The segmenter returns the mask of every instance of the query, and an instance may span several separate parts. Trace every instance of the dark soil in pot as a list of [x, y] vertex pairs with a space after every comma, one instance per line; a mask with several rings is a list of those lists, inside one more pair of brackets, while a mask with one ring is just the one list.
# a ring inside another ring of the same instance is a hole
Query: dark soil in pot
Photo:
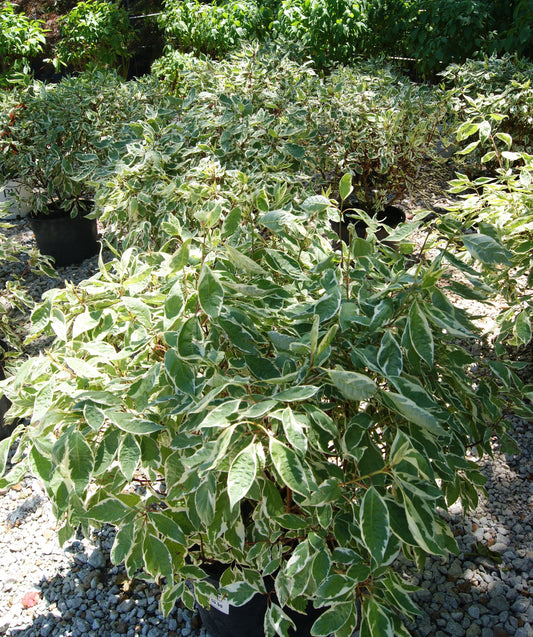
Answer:
[[41, 254], [53, 257], [56, 266], [64, 266], [82, 262], [84, 260], [97, 254], [99, 250], [97, 223], [95, 219], [88, 219], [85, 215], [89, 213], [92, 207], [92, 203], [88, 202], [83, 210], [76, 217], [71, 217], [67, 211], [51, 206], [47, 214], [38, 213], [30, 215], [30, 224], [34, 233], [37, 244]]

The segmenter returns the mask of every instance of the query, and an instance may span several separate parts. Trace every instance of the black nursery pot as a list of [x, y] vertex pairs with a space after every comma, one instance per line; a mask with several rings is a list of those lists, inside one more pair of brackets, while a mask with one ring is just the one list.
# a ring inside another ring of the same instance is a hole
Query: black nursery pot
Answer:
[[78, 263], [98, 253], [99, 247], [96, 219], [89, 219], [85, 216], [90, 210], [88, 203], [87, 210], [79, 212], [77, 216], [72, 218], [66, 210], [51, 209], [49, 214], [39, 213], [30, 215], [30, 222], [39, 250], [41, 254], [53, 257], [56, 266], [64, 266]]
[[[267, 608], [267, 595], [256, 594], [249, 602], [240, 607], [229, 606], [225, 608], [220, 604], [220, 610], [212, 603], [208, 610], [200, 605], [198, 607], [203, 626], [212, 637], [264, 637], [264, 618]], [[311, 628], [313, 624], [323, 611], [314, 608], [310, 602], [307, 610], [307, 614], [303, 615], [289, 609], [284, 609], [296, 626], [296, 631], [292, 629], [288, 632], [292, 636], [311, 637]], [[205, 579], [219, 589], [219, 579], [216, 574]], [[265, 578], [268, 590], [273, 590], [273, 578]], [[273, 600], [277, 601], [274, 593], [272, 593]], [[210, 570], [203, 566], [204, 570]]]

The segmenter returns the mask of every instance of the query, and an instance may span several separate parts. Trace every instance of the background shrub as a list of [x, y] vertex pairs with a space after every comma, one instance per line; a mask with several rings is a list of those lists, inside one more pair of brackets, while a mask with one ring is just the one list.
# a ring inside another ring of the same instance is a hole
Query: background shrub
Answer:
[[114, 3], [96, 0], [87, 0], [87, 2], [80, 2], [65, 16], [60, 21], [60, 37], [56, 49], [57, 58], [61, 62], [70, 66], [76, 70], [81, 70], [91, 66], [108, 66], [114, 68], [120, 67], [125, 75], [128, 61], [132, 54], [133, 29], [130, 25], [127, 11]]
[[197, 0], [185, 2], [178, 0], [166, 0], [165, 5], [165, 10], [161, 17], [160, 22], [170, 43], [183, 51], [191, 51], [219, 57], [235, 47], [240, 42], [245, 39], [250, 40], [256, 36], [261, 19], [261, 12], [256, 2], [252, 1], [232, 0], [218, 4], [204, 4]]
[[425, 76], [430, 76], [450, 63], [478, 55], [487, 45], [493, 37], [493, 23], [490, 4], [483, 0], [448, 0], [444, 2], [437, 0], [421, 0], [410, 7], [413, 12], [409, 31], [406, 40], [406, 54], [417, 59], [419, 72]]
[[319, 66], [329, 66], [337, 62], [350, 62], [361, 51], [363, 38], [366, 32], [365, 11], [365, 4], [359, 0], [284, 0], [280, 7], [277, 19], [273, 26], [273, 36], [283, 38], [292, 45], [292, 49], [301, 57], [308, 56]]
[[45, 35], [41, 22], [29, 19], [25, 15], [15, 12], [15, 6], [11, 3], [7, 2], [0, 5], [0, 81], [2, 76], [11, 71], [21, 71], [28, 68], [30, 60], [42, 52], [45, 41]]

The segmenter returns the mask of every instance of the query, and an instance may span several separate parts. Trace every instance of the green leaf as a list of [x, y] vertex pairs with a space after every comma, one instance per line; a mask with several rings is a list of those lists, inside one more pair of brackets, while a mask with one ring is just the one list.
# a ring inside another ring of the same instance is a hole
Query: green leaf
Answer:
[[350, 618], [354, 610], [354, 603], [342, 603], [340, 604], [336, 604], [322, 613], [318, 619], [314, 623], [311, 629], [311, 635], [318, 637], [327, 637], [340, 629]]
[[275, 467], [283, 482], [292, 490], [305, 496], [309, 495], [309, 485], [301, 462], [297, 454], [291, 449], [271, 436], [270, 441], [270, 454]]
[[339, 193], [342, 201], [346, 200], [348, 196], [352, 193], [353, 189], [352, 182], [352, 177], [350, 173], [344, 174], [339, 183]]
[[479, 128], [479, 124], [471, 122], [466, 122], [460, 126], [456, 132], [457, 141], [461, 142], [477, 132]]
[[64, 315], [59, 309], [54, 307], [51, 313], [51, 326], [58, 339], [63, 341], [67, 341], [67, 326]]
[[195, 493], [195, 504], [198, 515], [205, 526], [210, 526], [214, 519], [216, 499], [216, 486], [214, 476], [213, 474], [208, 474], [207, 478], [200, 484]]
[[403, 368], [403, 355], [400, 346], [390, 330], [386, 330], [382, 338], [377, 358], [378, 364], [382, 370], [385, 376], [397, 376], [401, 375]]
[[258, 590], [247, 582], [243, 581], [235, 581], [219, 589], [219, 594], [222, 595], [228, 594], [228, 600], [232, 606], [239, 607], [249, 602], [258, 592]]
[[84, 405], [83, 411], [84, 415], [86, 421], [93, 430], [93, 431], [98, 432], [103, 425], [105, 421], [105, 416], [102, 410], [97, 407], [93, 402], [89, 402]]
[[376, 562], [378, 566], [382, 563], [390, 536], [390, 527], [388, 509], [383, 499], [376, 489], [372, 486], [366, 492], [361, 502], [360, 515], [360, 523], [362, 538], [372, 557]]
[[175, 350], [171, 349], [166, 351], [164, 359], [165, 365], [165, 369], [170, 380], [177, 390], [193, 397], [195, 396], [195, 375], [191, 366], [179, 357]]
[[479, 128], [479, 136], [482, 143], [483, 143], [487, 140], [491, 133], [492, 128], [490, 122], [488, 121], [484, 121], [480, 123]]
[[10, 437], [3, 439], [0, 443], [0, 476], [3, 476], [6, 469], [7, 461], [12, 441]]
[[125, 560], [130, 552], [134, 541], [134, 521], [124, 525], [117, 532], [110, 553], [111, 562], [116, 565], [122, 564]]
[[320, 600], [325, 602], [334, 600], [345, 595], [353, 590], [356, 584], [353, 580], [345, 575], [335, 573], [327, 577], [318, 588], [316, 595]]
[[74, 484], [75, 491], [79, 495], [81, 495], [89, 483], [94, 464], [94, 459], [92, 451], [85, 438], [80, 432], [75, 431], [70, 434], [68, 438], [68, 457], [69, 475]]
[[334, 317], [339, 311], [341, 304], [341, 292], [340, 287], [335, 287], [332, 293], [326, 294], [317, 301], [314, 308], [314, 312], [320, 317], [320, 321], [323, 322], [327, 321]]
[[170, 266], [173, 272], [177, 272], [183, 269], [187, 263], [189, 259], [189, 247], [192, 239], [187, 239], [183, 243], [178, 250], [172, 257], [170, 262]]
[[204, 264], [198, 284], [198, 298], [200, 305], [206, 314], [212, 318], [217, 317], [220, 313], [224, 299], [223, 287], [208, 266]]
[[281, 391], [271, 397], [280, 402], [294, 402], [307, 400], [313, 396], [319, 391], [319, 387], [310, 385], [302, 385], [294, 387]]
[[143, 559], [145, 566], [147, 572], [157, 579], [161, 576], [166, 578], [168, 584], [172, 584], [173, 580], [173, 571], [172, 558], [168, 549], [164, 543], [152, 534], [147, 533], [144, 539], [142, 550], [143, 554]]
[[115, 524], [119, 522], [130, 513], [131, 508], [126, 505], [118, 499], [109, 497], [101, 501], [97, 504], [87, 510], [86, 515], [86, 519], [106, 523]]
[[141, 450], [137, 442], [132, 434], [128, 434], [122, 438], [118, 453], [118, 460], [122, 473], [130, 483], [132, 481], [133, 475], [139, 464], [141, 457]]
[[383, 392], [382, 395], [386, 404], [391, 402], [394, 410], [404, 416], [408, 421], [421, 427], [436, 436], [443, 436], [447, 435], [445, 431], [440, 424], [438, 419], [426, 410], [418, 406], [415, 402], [403, 395], [392, 392]]
[[334, 369], [336, 370], [327, 370], [330, 378], [335, 386], [348, 400], [359, 401], [368, 400], [376, 393], [377, 387], [373, 380], [368, 377], [360, 373]]
[[417, 354], [431, 367], [433, 367], [434, 359], [434, 345], [433, 334], [426, 317], [416, 301], [411, 307], [409, 314], [408, 322], [409, 338], [412, 345]]
[[284, 150], [290, 154], [293, 157], [297, 159], [301, 159], [305, 156], [305, 152], [306, 152], [305, 148], [299, 145], [289, 142], [284, 143]]
[[265, 274], [265, 271], [260, 264], [229, 245], [225, 245], [224, 247], [231, 262], [240, 269], [251, 274]]
[[137, 434], [149, 434], [164, 429], [164, 427], [154, 422], [146, 420], [142, 420], [126, 412], [120, 412], [110, 409], [104, 411], [107, 418], [120, 429], [128, 433]]
[[509, 134], [505, 133], [499, 132], [495, 134], [495, 137], [503, 141], [506, 145], [508, 150], [511, 148], [512, 144], [512, 138]]
[[122, 300], [126, 308], [133, 316], [136, 319], [145, 327], [150, 328], [151, 326], [151, 316], [150, 309], [144, 302], [137, 298], [125, 296]]
[[227, 488], [231, 507], [233, 506], [246, 496], [255, 479], [257, 470], [257, 457], [255, 443], [251, 443], [236, 456], [231, 465], [228, 474], [228, 484]]
[[371, 637], [394, 637], [394, 633], [392, 624], [388, 614], [389, 611], [372, 597], [367, 597], [363, 606], [363, 612]]
[[289, 406], [282, 413], [282, 422], [286, 437], [291, 446], [304, 455], [307, 450], [307, 438], [303, 421], [308, 419], [300, 414], [297, 417]]
[[150, 520], [154, 525], [158, 532], [163, 538], [167, 538], [183, 546], [186, 546], [186, 538], [181, 528], [171, 517], [171, 513], [167, 515], [167, 512], [148, 511], [148, 516]]
[[466, 234], [462, 236], [462, 240], [465, 247], [472, 256], [474, 258], [489, 266], [499, 264], [512, 265], [512, 254], [503, 246], [490, 236], [477, 233], [479, 234]]
[[416, 501], [404, 495], [404, 508], [408, 524], [409, 530], [417, 544], [426, 552], [441, 555], [447, 555], [447, 548], [444, 544], [440, 544], [435, 541], [435, 515], [421, 499], [417, 497]]
[[513, 330], [516, 337], [523, 345], [527, 345], [530, 341], [532, 337], [532, 329], [530, 319], [528, 314], [524, 309], [516, 318]]
[[77, 338], [82, 334], [91, 330], [97, 326], [100, 321], [97, 315], [92, 315], [87, 309], [83, 314], [79, 314], [74, 320], [74, 324], [72, 326], [72, 338]]
[[223, 222], [222, 229], [222, 237], [224, 238], [232, 236], [239, 226], [241, 221], [242, 213], [241, 209], [237, 206], [234, 206], [226, 216]]
[[181, 311], [184, 304], [182, 290], [182, 280], [177, 280], [167, 294], [165, 300], [165, 315], [167, 319], [172, 319], [177, 317]]
[[457, 154], [462, 155], [466, 155], [474, 151], [478, 146], [480, 142], [478, 140], [470, 143], [463, 149], [457, 152]]
[[265, 636], [272, 637], [275, 635], [287, 635], [290, 627], [296, 630], [296, 627], [294, 623], [278, 604], [270, 603], [267, 607], [264, 623]]

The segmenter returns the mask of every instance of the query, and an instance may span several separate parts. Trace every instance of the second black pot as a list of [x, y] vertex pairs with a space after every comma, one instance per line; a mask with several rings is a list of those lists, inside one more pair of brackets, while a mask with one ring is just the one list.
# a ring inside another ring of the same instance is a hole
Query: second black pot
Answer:
[[[203, 625], [212, 637], [264, 637], [264, 619], [267, 608], [267, 595], [256, 594], [251, 600], [241, 607], [229, 606], [220, 610], [212, 604], [208, 610], [199, 604], [199, 612]], [[300, 637], [311, 637], [311, 628], [313, 624], [320, 615], [322, 611], [309, 604], [306, 616], [289, 609], [284, 609], [296, 626], [296, 631], [291, 629], [288, 634]], [[219, 589], [219, 579], [215, 576], [211, 576], [205, 579]], [[273, 600], [276, 601], [274, 593]]]
[[72, 218], [67, 211], [56, 212], [52, 211], [51, 214], [30, 214], [30, 224], [34, 233], [38, 248], [41, 254], [53, 257], [56, 266], [64, 266], [82, 262], [84, 260], [97, 254], [99, 250], [97, 227], [96, 219], [88, 219], [83, 212]]

